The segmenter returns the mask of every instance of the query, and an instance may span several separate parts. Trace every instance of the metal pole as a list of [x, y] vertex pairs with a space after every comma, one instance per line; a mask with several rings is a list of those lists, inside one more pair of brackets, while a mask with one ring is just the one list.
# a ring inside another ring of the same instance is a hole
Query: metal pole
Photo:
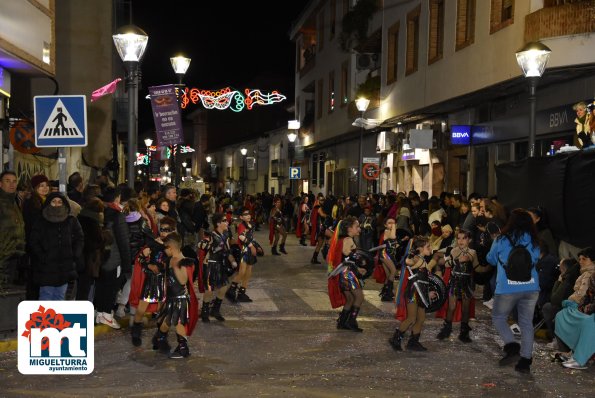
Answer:
[[528, 155], [530, 157], [535, 157], [535, 147], [536, 129], [536, 125], [535, 121], [536, 117], [536, 89], [539, 77], [529, 77], [529, 101], [530, 109], [529, 132]]
[[58, 157], [59, 179], [59, 191], [65, 194], [67, 193], [66, 185], [67, 181], [66, 160], [66, 151], [64, 147], [60, 147], [58, 150]]
[[246, 155], [243, 155], [243, 169], [242, 188], [242, 193], [245, 199], [246, 195], [246, 189], [247, 169], [247, 160]]
[[289, 152], [290, 168], [289, 179], [290, 177], [289, 183], [290, 193], [293, 197], [293, 179], [291, 175], [291, 170], [293, 166], [294, 147], [295, 143], [293, 142], [289, 142], [289, 147], [288, 145]]
[[147, 166], [145, 178], [145, 190], [148, 190], [150, 178], [151, 166], [150, 147], [148, 146], [146, 147], [147, 155]]
[[127, 81], [128, 97], [128, 107], [129, 105], [128, 114], [129, 117], [128, 122], [128, 149], [127, 164], [127, 186], [134, 189], [135, 173], [134, 166], [136, 159], [136, 141], [137, 125], [136, 102], [138, 88], [137, 84], [138, 64], [137, 62], [127, 62], [129, 74]]
[[360, 195], [363, 193], [363, 169], [362, 165], [363, 161], [363, 139], [364, 125], [363, 127], [364, 112], [362, 112], [361, 119], [362, 124], [360, 129], [359, 148], [359, 154], [358, 177], [358, 190], [357, 194]]

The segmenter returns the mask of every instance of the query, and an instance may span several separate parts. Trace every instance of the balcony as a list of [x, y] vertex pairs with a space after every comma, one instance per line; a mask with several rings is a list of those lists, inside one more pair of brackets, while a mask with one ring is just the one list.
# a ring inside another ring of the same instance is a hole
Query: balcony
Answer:
[[525, 31], [524, 36], [525, 42], [535, 41], [546, 38], [589, 33], [595, 31], [595, 9], [586, 2], [576, 3], [545, 7], [525, 17]]

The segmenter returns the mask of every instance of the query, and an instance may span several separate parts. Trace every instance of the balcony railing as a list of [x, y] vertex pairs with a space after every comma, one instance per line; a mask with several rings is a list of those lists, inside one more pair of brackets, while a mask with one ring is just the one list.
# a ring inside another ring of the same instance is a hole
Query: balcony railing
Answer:
[[546, 7], [530, 14], [525, 17], [525, 32], [524, 36], [525, 42], [530, 42], [545, 38], [590, 33], [595, 31], [595, 7], [589, 2], [577, 2], [579, 3], [567, 4], [558, 6]]

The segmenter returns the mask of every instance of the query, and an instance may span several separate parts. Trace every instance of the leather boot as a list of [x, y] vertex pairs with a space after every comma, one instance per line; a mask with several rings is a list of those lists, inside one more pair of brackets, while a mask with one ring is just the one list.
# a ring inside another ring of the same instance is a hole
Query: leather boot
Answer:
[[177, 335], [178, 345], [175, 350], [171, 353], [169, 357], [173, 359], [177, 359], [184, 358], [188, 357], [190, 354], [188, 345], [187, 340], [187, 338], [178, 334]]
[[153, 346], [153, 350], [158, 350], [161, 352], [165, 353], [169, 353], [171, 347], [168, 342], [167, 338], [168, 334], [167, 332], [161, 332], [158, 324], [158, 328], [152, 339]]
[[320, 253], [315, 251], [313, 254], [312, 258], [310, 262], [312, 264], [321, 264], [320, 260], [319, 262], [318, 259], [318, 254]]
[[272, 255], [281, 255], [277, 250], [277, 246], [273, 246], [271, 250]]
[[233, 282], [230, 287], [227, 291], [225, 295], [227, 299], [231, 301], [232, 303], [236, 303], [237, 301], [237, 294], [238, 284], [235, 282]]
[[427, 349], [419, 342], [420, 334], [414, 334], [412, 333], [409, 339], [407, 344], [407, 348], [408, 350], [417, 351], [427, 351]]
[[136, 347], [138, 347], [142, 345], [142, 333], [143, 323], [141, 322], [133, 322], [132, 326], [131, 327], [131, 332], [132, 344]]
[[246, 290], [244, 287], [240, 287], [238, 291], [237, 297], [237, 301], [240, 302], [252, 302], [253, 300], [246, 294]]
[[200, 315], [202, 322], [206, 323], [210, 322], [209, 316], [210, 308], [210, 302], [203, 301], [203, 302]]
[[283, 243], [284, 244], [280, 244], [279, 247], [279, 251], [284, 254], [288, 254], [285, 249], [285, 244]]
[[452, 329], [452, 322], [450, 321], [445, 320], [441, 329], [437, 336], [437, 339], [442, 340], [447, 338], [451, 335]]
[[363, 332], [363, 329], [362, 329], [358, 326], [357, 319], [358, 314], [361, 308], [357, 307], [352, 307], [351, 311], [349, 312], [348, 317], [345, 323], [345, 328], [356, 332]]
[[504, 345], [503, 349], [505, 356], [499, 360], [499, 366], [504, 366], [509, 365], [513, 363], [519, 359], [520, 355], [520, 343], [513, 342]]
[[384, 293], [381, 297], [381, 301], [384, 302], [390, 302], [394, 300], [393, 286], [393, 282], [387, 281], [384, 286]]
[[458, 339], [464, 343], [470, 343], [473, 341], [472, 340], [469, 336], [469, 332], [472, 330], [466, 322], [461, 322], [460, 333], [458, 337]]
[[396, 328], [395, 332], [391, 338], [389, 338], [389, 343], [393, 348], [394, 350], [398, 351], [402, 351], [402, 345], [401, 345], [404, 335], [405, 334], [398, 329], [400, 328]]
[[339, 317], [337, 320], [337, 329], [347, 329], [345, 323], [349, 316], [350, 312], [350, 310], [343, 309], [339, 316]]
[[379, 291], [379, 295], [380, 297], [384, 297], [385, 296], [387, 287], [386, 282], [382, 287], [380, 293]]
[[303, 246], [307, 246], [307, 244], [305, 242], [305, 237], [303, 234], [302, 237], [300, 239], [300, 244]]
[[530, 373], [530, 366], [532, 363], [532, 358], [530, 358], [520, 357], [519, 361], [518, 362], [515, 366], [515, 370], [521, 373]]
[[222, 302], [222, 300], [216, 297], [211, 308], [210, 315], [212, 316], [219, 321], [225, 321], [225, 318], [221, 315], [220, 310]]

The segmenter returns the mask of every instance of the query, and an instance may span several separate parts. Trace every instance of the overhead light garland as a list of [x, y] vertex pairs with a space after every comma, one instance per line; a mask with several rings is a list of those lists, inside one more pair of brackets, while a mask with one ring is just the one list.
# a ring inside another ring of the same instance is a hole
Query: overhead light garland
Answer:
[[264, 93], [258, 89], [252, 89], [246, 88], [243, 93], [226, 86], [225, 88], [216, 91], [208, 90], [202, 90], [195, 88], [190, 89], [185, 88], [180, 97], [180, 105], [183, 109], [187, 107], [189, 103], [197, 104], [199, 100], [206, 109], [214, 109], [221, 110], [230, 109], [235, 112], [239, 112], [246, 108], [250, 110], [256, 105], [265, 106], [280, 102], [287, 98], [276, 90], [269, 93]]

